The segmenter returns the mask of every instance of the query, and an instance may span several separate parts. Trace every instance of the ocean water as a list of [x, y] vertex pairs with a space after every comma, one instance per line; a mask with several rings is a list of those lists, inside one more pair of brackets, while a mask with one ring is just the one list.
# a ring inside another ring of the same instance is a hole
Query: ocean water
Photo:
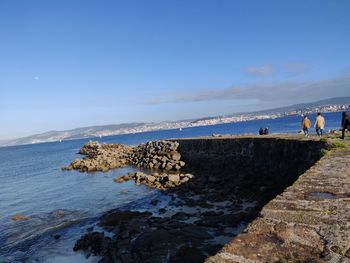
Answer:
[[[95, 262], [99, 259], [92, 257], [86, 258], [83, 254], [75, 252], [72, 249], [76, 240], [92, 226], [103, 212], [118, 207], [134, 207], [140, 206], [147, 207], [147, 202], [156, 195], [162, 198], [161, 193], [142, 185], [137, 187], [132, 181], [121, 184], [114, 183], [112, 179], [131, 171], [136, 171], [135, 167], [130, 166], [105, 173], [98, 172], [89, 174], [72, 171], [61, 171], [61, 167], [68, 164], [73, 160], [82, 157], [76, 153], [88, 139], [77, 140], [0, 148], [0, 262]], [[252, 121], [201, 127], [187, 128], [181, 130], [168, 130], [98, 138], [99, 142], [110, 143], [121, 143], [131, 145], [136, 145], [150, 140], [202, 136], [209, 136], [213, 134], [256, 134], [260, 127], [268, 127], [271, 133], [297, 133], [300, 129], [301, 116], [291, 116], [277, 119]], [[326, 129], [338, 129], [340, 125], [341, 113], [329, 113], [324, 115], [326, 119]], [[11, 217], [17, 214], [28, 216], [29, 220], [14, 222]], [[314, 122], [315, 116], [309, 116]]]

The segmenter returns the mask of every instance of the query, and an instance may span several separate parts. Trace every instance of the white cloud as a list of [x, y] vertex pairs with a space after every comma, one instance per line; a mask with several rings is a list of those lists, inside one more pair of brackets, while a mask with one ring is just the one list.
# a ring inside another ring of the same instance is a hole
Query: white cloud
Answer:
[[262, 65], [264, 66], [256, 67], [255, 66], [246, 68], [246, 72], [255, 76], [262, 77], [273, 75], [274, 71], [271, 66], [267, 65]]

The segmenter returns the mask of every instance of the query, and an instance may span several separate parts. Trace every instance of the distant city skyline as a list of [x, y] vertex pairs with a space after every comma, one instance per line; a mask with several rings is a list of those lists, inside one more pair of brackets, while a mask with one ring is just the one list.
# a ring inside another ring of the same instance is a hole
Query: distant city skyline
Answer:
[[1, 35], [0, 56], [0, 140], [11, 139], [52, 130], [64, 130], [80, 127], [118, 123], [177, 120], [258, 110], [350, 95], [350, 2], [345, 0], [325, 1], [209, 1], [205, 0], [189, 1], [85, 1], [81, 0], [39, 1], [2, 0], [0, 4], [0, 31]]

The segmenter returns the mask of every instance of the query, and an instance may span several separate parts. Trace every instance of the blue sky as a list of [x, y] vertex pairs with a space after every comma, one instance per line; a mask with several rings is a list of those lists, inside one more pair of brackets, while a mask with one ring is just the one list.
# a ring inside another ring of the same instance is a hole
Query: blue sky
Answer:
[[1, 0], [0, 8], [0, 139], [8, 139], [51, 130], [61, 130], [84, 126], [130, 122], [170, 120], [226, 114], [235, 112], [256, 110], [331, 97], [350, 95], [350, 1], [345, 0], [273, 1], [208, 1], [204, 0], [152, 1], [78, 1], [34, 1]]

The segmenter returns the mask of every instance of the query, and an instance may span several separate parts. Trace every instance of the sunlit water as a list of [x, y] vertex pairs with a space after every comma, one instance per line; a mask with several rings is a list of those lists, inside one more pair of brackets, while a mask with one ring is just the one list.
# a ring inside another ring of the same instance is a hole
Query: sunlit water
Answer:
[[[83, 254], [74, 252], [72, 249], [76, 240], [92, 226], [103, 212], [118, 207], [148, 209], [148, 201], [156, 195], [160, 198], [165, 198], [155, 190], [142, 186], [137, 186], [131, 181], [121, 184], [114, 183], [111, 179], [137, 169], [130, 166], [105, 173], [98, 172], [86, 174], [74, 171], [62, 172], [60, 168], [81, 156], [76, 154], [87, 139], [50, 143], [0, 148], [0, 262], [95, 262], [99, 259], [92, 257], [86, 259]], [[231, 134], [256, 133], [260, 127], [268, 127], [271, 133], [295, 133], [299, 131], [301, 118], [297, 116], [293, 116], [271, 120], [263, 120], [184, 129], [153, 132], [98, 138], [99, 142], [134, 145], [151, 140], [183, 137], [206, 136], [213, 134]], [[324, 114], [327, 125], [326, 129], [339, 129], [341, 113]], [[12, 221], [11, 217], [16, 214], [26, 215], [31, 219], [24, 221]], [[310, 120], [315, 120], [313, 115]]]

